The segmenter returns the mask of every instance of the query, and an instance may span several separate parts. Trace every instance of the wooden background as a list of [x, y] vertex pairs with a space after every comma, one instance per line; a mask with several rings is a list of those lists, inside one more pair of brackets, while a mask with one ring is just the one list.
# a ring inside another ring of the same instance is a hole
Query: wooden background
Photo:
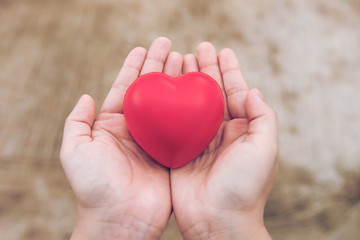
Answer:
[[[61, 1], [49, 0], [16, 1], [0, 0], [0, 240], [42, 240], [49, 239], [60, 240], [69, 239], [76, 217], [75, 199], [59, 162], [59, 151], [64, 120], [82, 93], [87, 93], [94, 97], [98, 108], [104, 99], [127, 53], [136, 46], [147, 47], [156, 36], [165, 35], [173, 41], [174, 48], [182, 53], [194, 52], [197, 44], [205, 40], [213, 42], [219, 50], [224, 47], [232, 47], [237, 53], [249, 86], [261, 88], [268, 102], [278, 111], [280, 128], [280, 173], [277, 183], [266, 208], [266, 224], [274, 239], [307, 239], [354, 240], [360, 237], [360, 114], [359, 110], [360, 70], [360, 0], [301, 1], [229, 0], [220, 1], [212, 0], [141, 1], [119, 0], [65, 0]], [[161, 239], [181, 239], [175, 222], [172, 218]]]

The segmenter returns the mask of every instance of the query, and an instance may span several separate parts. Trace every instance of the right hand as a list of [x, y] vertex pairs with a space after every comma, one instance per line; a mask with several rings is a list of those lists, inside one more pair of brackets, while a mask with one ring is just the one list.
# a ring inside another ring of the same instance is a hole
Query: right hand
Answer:
[[185, 239], [270, 239], [263, 222], [263, 214], [265, 203], [274, 183], [277, 173], [278, 164], [277, 159], [278, 146], [277, 133], [277, 118], [275, 113], [265, 102], [260, 92], [255, 89], [250, 91], [243, 77], [235, 53], [229, 49], [225, 49], [218, 54], [212, 44], [206, 42], [199, 45], [197, 51], [199, 56], [188, 55], [184, 57], [183, 72], [200, 71], [212, 76], [218, 83], [223, 90], [226, 104], [223, 124], [220, 128], [217, 135], [207, 148], [199, 157], [180, 169], [171, 169], [171, 185], [173, 208], [178, 226]]

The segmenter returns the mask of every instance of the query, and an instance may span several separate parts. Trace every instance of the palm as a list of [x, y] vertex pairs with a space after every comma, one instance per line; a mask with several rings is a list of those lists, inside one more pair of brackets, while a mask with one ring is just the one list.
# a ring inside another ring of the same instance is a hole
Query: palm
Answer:
[[[248, 176], [258, 176], [248, 172], [252, 170], [251, 163], [245, 158], [256, 159], [258, 153], [252, 144], [246, 141], [248, 124], [246, 119], [235, 119], [224, 122], [216, 137], [203, 154], [183, 168], [172, 171], [172, 183], [175, 184], [173, 188], [173, 195], [174, 203], [179, 197], [176, 195], [186, 196], [187, 200], [183, 199], [184, 202], [194, 203], [196, 199], [200, 205], [210, 200], [213, 201], [212, 206], [220, 202], [229, 210], [241, 207], [238, 203], [234, 206], [224, 202], [224, 200], [245, 197], [249, 194], [248, 190], [250, 182], [256, 182]], [[230, 132], [237, 132], [238, 136], [234, 139], [226, 135]], [[228, 176], [233, 176], [237, 178], [235, 186], [233, 179]], [[193, 186], [190, 190], [184, 186]], [[238, 178], [245, 178], [243, 181]]]
[[[237, 179], [235, 186], [233, 179], [228, 176], [239, 177], [243, 176], [248, 170], [245, 161], [241, 161], [238, 156], [252, 157], [253, 154], [251, 145], [245, 142], [247, 134], [248, 125], [246, 120], [233, 119], [235, 120], [224, 121], [222, 126], [217, 135], [207, 149], [196, 159], [183, 168], [171, 171], [172, 193], [173, 203], [176, 210], [177, 217], [182, 217], [178, 215], [190, 215], [194, 208], [202, 208], [205, 206], [223, 208], [223, 210], [236, 210], [240, 207], [237, 201], [235, 206], [233, 199], [238, 199], [247, 195], [247, 183], [253, 181], [247, 178], [246, 182]], [[226, 133], [237, 131], [239, 127], [244, 131], [236, 139], [226, 138]], [[187, 204], [182, 203], [192, 203], [191, 209]], [[239, 122], [244, 122], [240, 126]]]
[[[93, 141], [84, 144], [79, 147], [76, 155], [74, 155], [75, 162], [79, 155], [87, 158], [86, 165], [77, 168], [83, 172], [78, 171], [73, 182], [82, 186], [73, 186], [75, 193], [80, 192], [77, 194], [81, 204], [87, 207], [104, 207], [114, 203], [121, 204], [129, 200], [129, 192], [135, 202], [141, 196], [146, 196], [151, 204], [151, 193], [146, 193], [147, 189], [158, 193], [158, 201], [163, 202], [168, 202], [168, 176], [168, 171], [164, 168], [154, 164], [150, 158], [135, 144], [127, 130], [124, 120], [123, 114], [113, 113], [115, 114], [102, 113], [98, 115], [93, 127]], [[152, 189], [142, 187], [151, 181], [150, 180], [154, 182]], [[100, 197], [92, 198], [91, 195]]]

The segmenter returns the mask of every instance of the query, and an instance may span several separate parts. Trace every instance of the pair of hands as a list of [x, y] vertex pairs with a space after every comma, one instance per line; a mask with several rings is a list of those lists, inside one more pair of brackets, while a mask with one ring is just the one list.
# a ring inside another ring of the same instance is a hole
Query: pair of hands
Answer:
[[[183, 56], [176, 52], [170, 52], [171, 41], [161, 36], [153, 42], [148, 51], [139, 47], [132, 50], [127, 57], [117, 78], [103, 104], [99, 114], [95, 117], [95, 103], [89, 95], [83, 95], [67, 119], [65, 125], [61, 155], [62, 164], [78, 202], [78, 220], [71, 239], [158, 239], [166, 225], [173, 210], [180, 231], [185, 239], [270, 239], [263, 222], [263, 213], [265, 204], [277, 175], [277, 121], [276, 114], [265, 102], [260, 92], [256, 89], [249, 89], [242, 75], [236, 55], [229, 49], [222, 50], [218, 55], [213, 45], [206, 42], [200, 44], [197, 49], [197, 57], [191, 54]], [[223, 91], [226, 105], [223, 123], [214, 139], [208, 147], [198, 158], [180, 169], [168, 169], [155, 163], [134, 141], [127, 129], [123, 113], [123, 98], [128, 87], [139, 75], [151, 72], [163, 72], [173, 77], [192, 71], [201, 71], [213, 77], [218, 83]]]

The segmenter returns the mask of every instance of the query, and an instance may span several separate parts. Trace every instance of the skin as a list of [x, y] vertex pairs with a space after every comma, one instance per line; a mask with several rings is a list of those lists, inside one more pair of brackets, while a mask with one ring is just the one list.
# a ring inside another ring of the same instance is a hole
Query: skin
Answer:
[[200, 71], [212, 76], [222, 88], [225, 99], [226, 106], [223, 123], [217, 135], [205, 151], [199, 157], [182, 168], [171, 170], [171, 187], [174, 213], [180, 230], [185, 239], [270, 239], [263, 222], [263, 213], [265, 204], [275, 180], [278, 166], [277, 157], [278, 150], [277, 129], [277, 118], [275, 112], [265, 103], [262, 95], [257, 89], [249, 90], [241, 72], [237, 57], [231, 49], [223, 49], [218, 55], [213, 45], [205, 41], [197, 47], [197, 57], [190, 55], [184, 56], [183, 72]]
[[148, 52], [142, 48], [136, 48], [129, 53], [117, 78], [102, 106], [99, 114], [95, 118], [95, 105], [93, 99], [87, 95], [83, 95], [66, 121], [61, 152], [61, 162], [78, 201], [78, 212], [79, 218], [71, 239], [155, 239], [159, 238], [171, 214], [171, 203], [169, 170], [155, 163], [148, 155], [143, 152], [130, 135], [126, 126], [123, 113], [123, 99], [127, 88], [139, 75], [154, 71], [160, 71], [175, 77], [181, 73], [182, 57], [179, 53], [170, 52], [171, 42], [165, 38], [158, 38], [153, 42]]
[[[173, 209], [179, 229], [185, 239], [270, 239], [263, 222], [263, 211], [266, 200], [275, 180], [277, 172], [277, 121], [275, 112], [265, 103], [261, 94], [256, 88], [250, 91], [241, 73], [237, 58], [232, 50], [224, 49], [218, 55], [213, 45], [206, 42], [199, 44], [196, 57], [192, 55], [181, 56], [178, 52], [170, 52], [171, 41], [161, 36], [153, 42], [148, 51], [142, 48], [135, 48], [129, 53], [117, 78], [102, 106], [99, 114], [95, 117], [95, 103], [90, 96], [84, 94], [66, 120], [61, 151], [61, 161], [70, 183], [77, 198], [79, 217], [71, 239], [159, 239]], [[183, 72], [200, 71], [208, 74], [214, 78], [222, 88], [226, 104], [223, 123], [217, 135], [201, 156], [182, 168], [169, 170], [155, 163], [133, 140], [127, 129], [123, 114], [123, 98], [128, 87], [139, 75], [154, 71], [161, 72], [177, 77]]]

